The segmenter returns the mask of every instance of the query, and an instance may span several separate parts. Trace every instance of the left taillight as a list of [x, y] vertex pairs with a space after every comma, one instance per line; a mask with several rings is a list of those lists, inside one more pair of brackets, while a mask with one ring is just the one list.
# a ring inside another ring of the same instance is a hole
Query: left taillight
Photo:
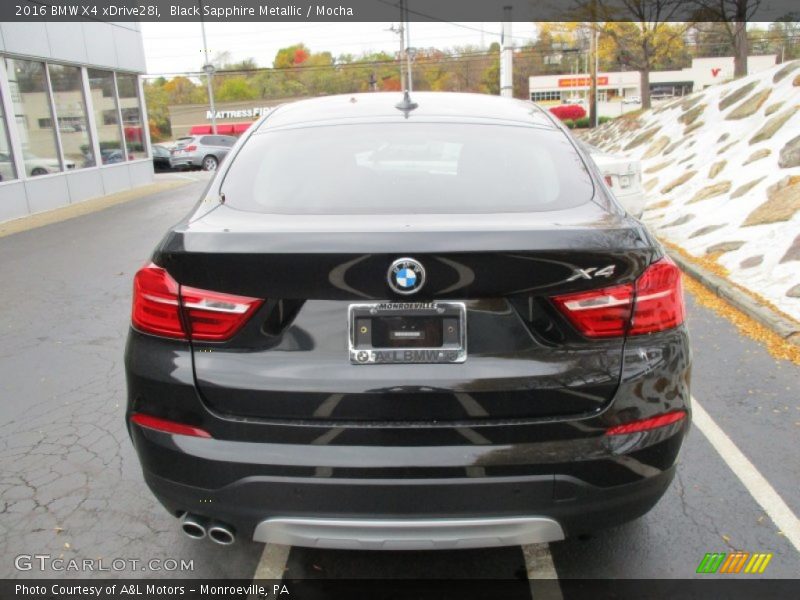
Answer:
[[179, 285], [163, 268], [151, 263], [140, 269], [134, 277], [132, 317], [132, 324], [139, 331], [169, 338], [205, 341], [223, 341], [231, 338], [247, 321], [263, 302], [262, 299], [240, 296]]

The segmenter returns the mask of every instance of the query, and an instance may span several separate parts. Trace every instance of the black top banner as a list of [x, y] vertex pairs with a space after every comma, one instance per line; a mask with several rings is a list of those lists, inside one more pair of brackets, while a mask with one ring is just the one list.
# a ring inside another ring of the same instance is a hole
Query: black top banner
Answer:
[[[400, 0], [394, 0], [207, 0], [3, 0], [0, 4], [0, 21], [190, 21], [225, 22], [248, 21], [279, 22], [320, 21], [339, 22], [384, 22], [400, 20]], [[642, 0], [635, 2], [628, 0], [406, 0], [407, 20], [425, 22], [474, 22], [511, 20], [516, 21], [581, 21], [586, 22], [615, 21], [657, 22], [672, 21], [798, 21], [800, 14], [796, 0]]]

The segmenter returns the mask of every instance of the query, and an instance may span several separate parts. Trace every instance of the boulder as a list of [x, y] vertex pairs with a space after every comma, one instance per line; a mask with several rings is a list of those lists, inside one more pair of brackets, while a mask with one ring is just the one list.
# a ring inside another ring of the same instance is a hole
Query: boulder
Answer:
[[662, 200], [647, 206], [645, 210], [656, 210], [664, 208], [670, 205], [671, 204], [671, 200]]
[[625, 146], [624, 150], [630, 150], [642, 144], [647, 142], [660, 130], [661, 126], [656, 126], [639, 134], [629, 143]]
[[693, 153], [685, 157], [678, 161], [678, 164], [681, 164], [687, 162], [696, 156], [696, 153]]
[[739, 120], [750, 116], [757, 112], [767, 99], [771, 93], [771, 89], [767, 88], [754, 94], [740, 104], [726, 116], [726, 120]]
[[720, 155], [724, 153], [733, 146], [738, 143], [738, 139], [724, 146], [717, 151], [717, 155]]
[[722, 160], [714, 163], [710, 168], [708, 178], [711, 179], [715, 178], [722, 170], [728, 162], [726, 160]]
[[763, 148], [754, 152], [743, 162], [743, 166], [764, 158], [771, 154], [771, 149], [767, 148]]
[[661, 136], [654, 141], [647, 149], [645, 153], [641, 156], [642, 160], [648, 159], [658, 155], [663, 151], [666, 146], [670, 143], [670, 139], [666, 136]]
[[698, 117], [703, 114], [707, 104], [700, 104], [684, 113], [679, 117], [678, 116], [678, 121], [686, 125], [690, 125], [697, 120]]
[[769, 139], [792, 117], [797, 110], [798, 106], [794, 106], [769, 119], [749, 141], [750, 145]]
[[800, 61], [795, 60], [788, 63], [776, 72], [773, 78], [773, 83], [777, 83], [780, 81], [800, 66]]
[[688, 111], [695, 105], [703, 99], [703, 96], [700, 94], [695, 95], [693, 93], [692, 95], [679, 102], [682, 110], [684, 111]]
[[763, 255], [757, 255], [755, 256], [749, 257], [740, 262], [740, 268], [745, 269], [752, 268], [762, 264], [764, 259]]
[[790, 246], [786, 252], [780, 260], [780, 263], [784, 263], [792, 261], [800, 261], [800, 235], [797, 235]]
[[680, 176], [669, 183], [660, 190], [661, 194], [666, 194], [670, 192], [674, 189], [682, 185], [694, 176], [697, 172], [693, 170], [691, 171], [686, 171], [680, 175]]
[[673, 221], [670, 223], [664, 225], [663, 228], [678, 226], [685, 224], [695, 218], [695, 215], [691, 214], [686, 214]]
[[719, 103], [718, 107], [721, 112], [725, 110], [743, 98], [755, 88], [758, 82], [757, 81], [753, 81], [726, 95]]
[[704, 121], [697, 121], [688, 126], [684, 129], [683, 135], [686, 136], [690, 134], [692, 132], [698, 129], [704, 125]]
[[791, 288], [787, 291], [786, 296], [794, 298], [800, 298], [800, 284], [797, 284]]
[[717, 224], [713, 225], [709, 225], [701, 228], [690, 234], [689, 238], [694, 238], [702, 236], [722, 228], [726, 226], [726, 224]]
[[757, 185], [759, 183], [767, 177], [763, 176], [742, 185], [732, 192], [730, 196], [731, 199], [735, 199], [740, 197], [744, 195]]
[[664, 162], [657, 164], [644, 170], [644, 174], [651, 174], [659, 171], [669, 165], [672, 164], [673, 160], [669, 160]]
[[730, 181], [720, 181], [722, 182], [707, 186], [697, 191], [695, 194], [686, 204], [690, 204], [727, 193], [730, 191], [732, 185]]
[[656, 186], [658, 182], [658, 178], [653, 178], [645, 182], [643, 186], [646, 192], [650, 191]]
[[782, 101], [778, 101], [765, 108], [765, 116], [769, 116], [781, 108], [781, 106], [785, 103]]
[[742, 247], [746, 243], [743, 241], [728, 241], [718, 243], [711, 246], [706, 249], [706, 255], [711, 254], [724, 253], [733, 251], [737, 250]]
[[718, 139], [717, 142], [718, 144], [723, 142], [727, 140], [730, 136], [730, 134], [729, 132], [725, 132], [727, 133], [723, 133]]
[[785, 144], [783, 148], [781, 149], [778, 163], [781, 168], [790, 168], [800, 166], [800, 136], [796, 136]]
[[741, 227], [789, 221], [800, 208], [800, 176], [788, 176], [768, 188], [767, 193], [768, 199], [749, 214], [743, 223]]
[[799, 73], [793, 80], [792, 85], [795, 87], [800, 87], [800, 75]]

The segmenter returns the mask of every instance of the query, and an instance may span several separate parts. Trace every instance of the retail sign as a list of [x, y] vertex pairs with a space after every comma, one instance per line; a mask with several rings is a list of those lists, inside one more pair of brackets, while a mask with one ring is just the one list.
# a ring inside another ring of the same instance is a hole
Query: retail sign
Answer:
[[[585, 87], [591, 85], [591, 77], [570, 77], [566, 78], [558, 78], [558, 87], [562, 88], [565, 87]], [[597, 85], [608, 85], [609, 81], [608, 76], [597, 76]]]
[[711, 71], [712, 77], [717, 77], [721, 71], [721, 68], [712, 68]]
[[[262, 106], [260, 107], [256, 107], [231, 110], [220, 110], [215, 112], [214, 115], [216, 119], [240, 118], [252, 118], [259, 117], [269, 112], [273, 107]], [[211, 120], [212, 116], [212, 111], [206, 111], [206, 119]]]

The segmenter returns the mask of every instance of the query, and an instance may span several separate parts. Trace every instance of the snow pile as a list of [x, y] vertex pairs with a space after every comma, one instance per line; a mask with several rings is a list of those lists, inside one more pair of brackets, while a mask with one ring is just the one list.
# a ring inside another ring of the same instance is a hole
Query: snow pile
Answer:
[[658, 236], [695, 256], [713, 259], [727, 271], [727, 278], [763, 297], [794, 318], [800, 321], [800, 60], [659, 105], [636, 116], [618, 118], [586, 136], [587, 141], [609, 152], [641, 159], [647, 206], [643, 219]]

